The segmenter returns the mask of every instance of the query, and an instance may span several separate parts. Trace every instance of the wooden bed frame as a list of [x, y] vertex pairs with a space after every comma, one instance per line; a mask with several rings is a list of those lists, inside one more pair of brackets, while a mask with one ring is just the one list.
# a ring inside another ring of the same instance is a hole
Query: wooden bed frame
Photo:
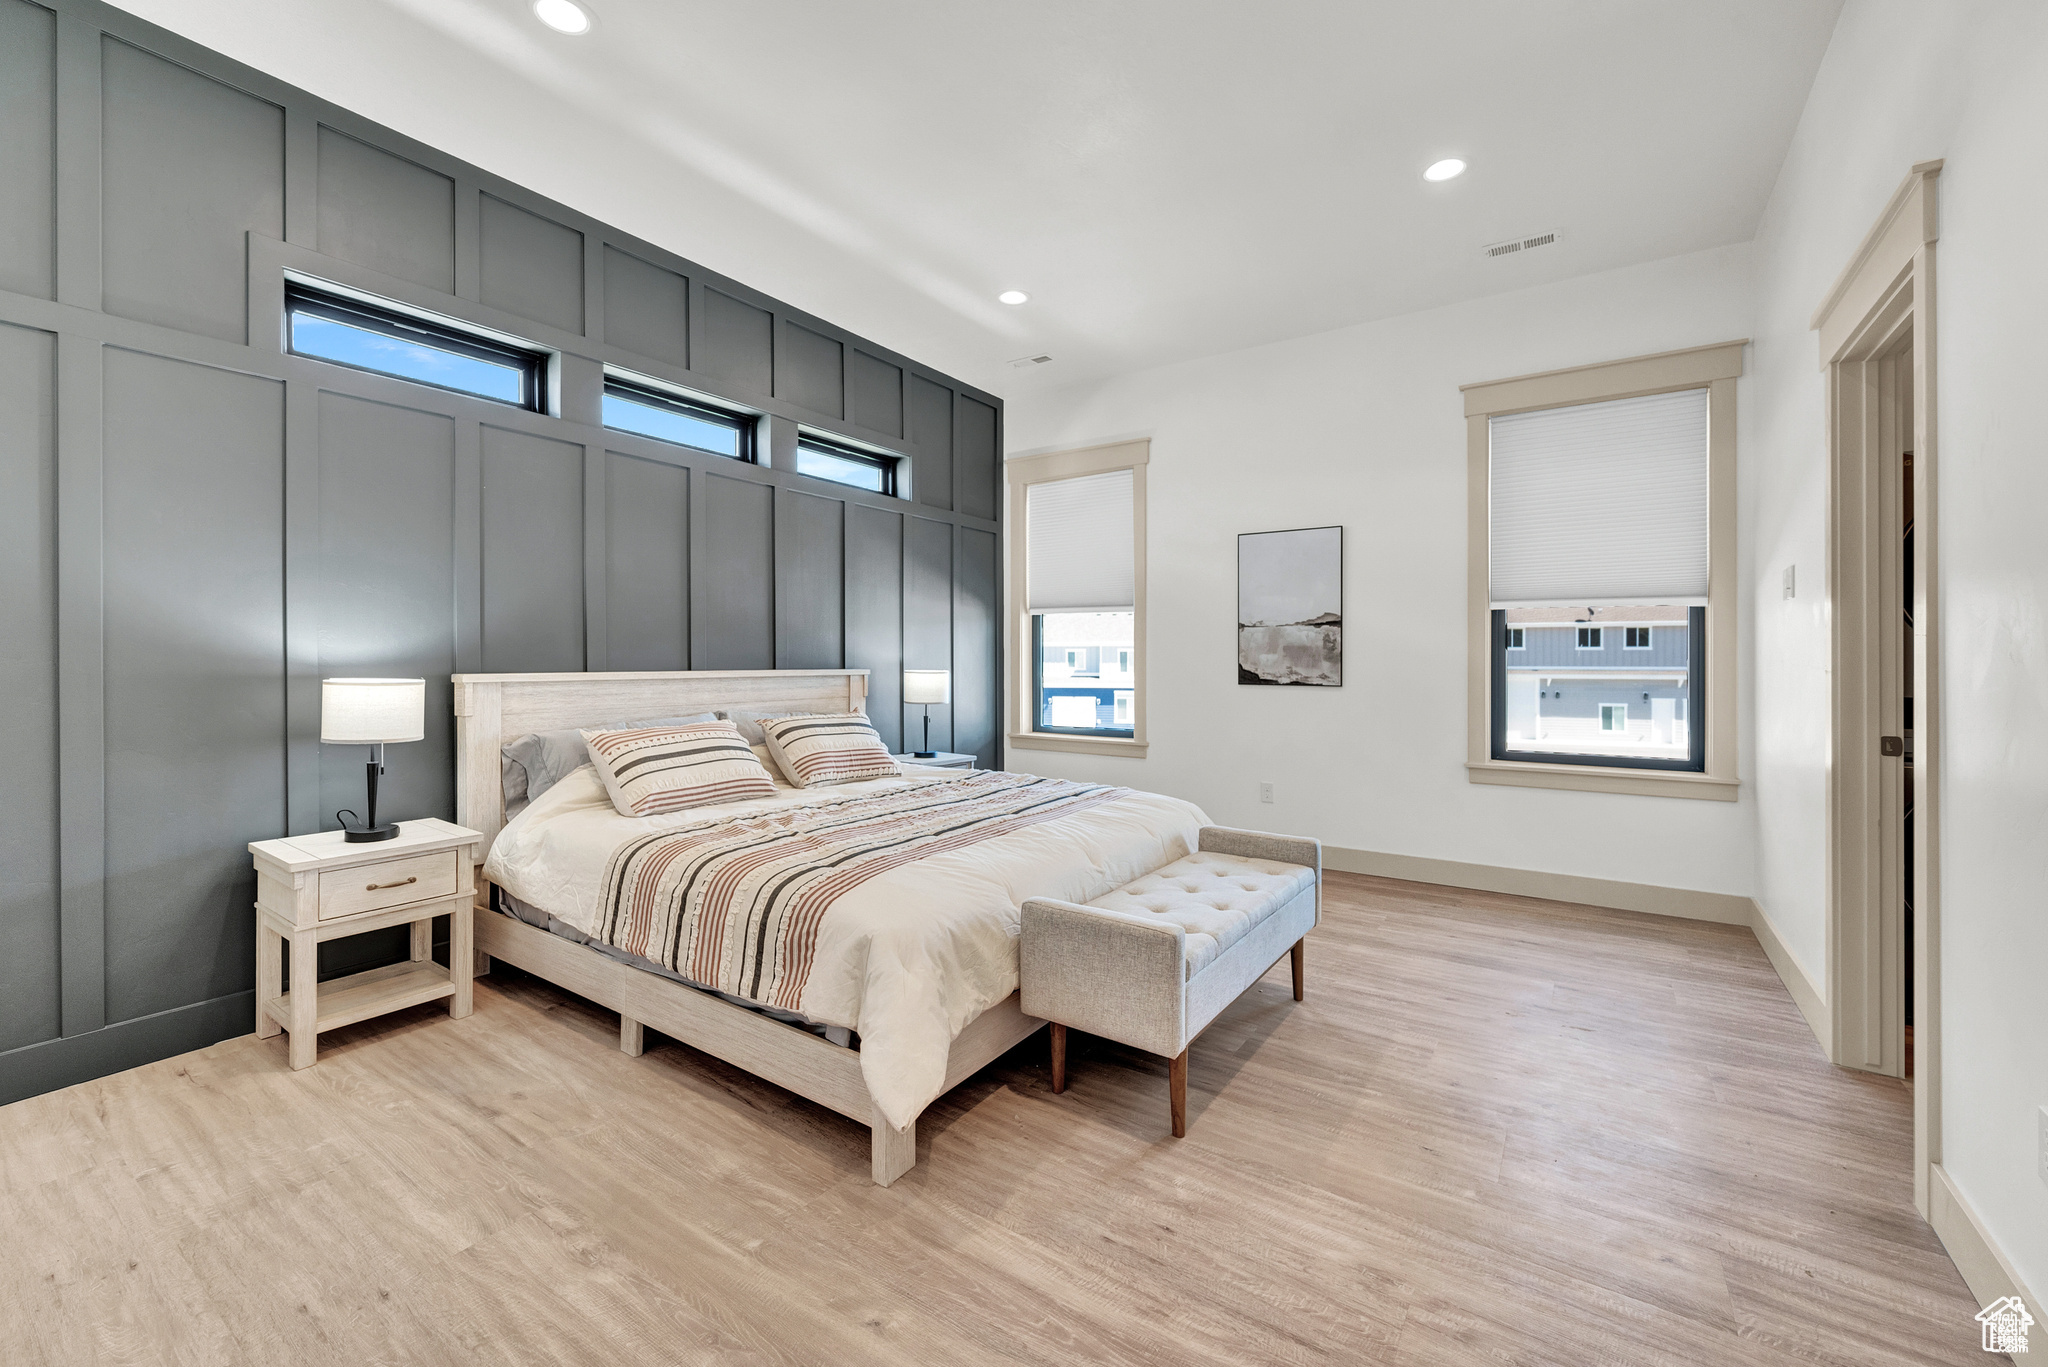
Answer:
[[[637, 1055], [648, 1026], [872, 1128], [872, 1180], [887, 1187], [916, 1163], [915, 1120], [900, 1130], [892, 1128], [868, 1095], [857, 1051], [828, 1043], [817, 1035], [629, 965], [488, 909], [489, 886], [479, 870], [475, 936], [481, 974], [495, 957], [621, 1013], [621, 1049]], [[457, 728], [457, 819], [485, 837], [476, 848], [487, 852], [504, 825], [500, 747], [524, 733], [635, 718], [693, 714], [724, 707], [865, 712], [868, 670], [812, 670], [453, 675]], [[1015, 993], [968, 1024], [953, 1043], [944, 1086], [948, 1091], [1044, 1025], [1022, 1013]]]

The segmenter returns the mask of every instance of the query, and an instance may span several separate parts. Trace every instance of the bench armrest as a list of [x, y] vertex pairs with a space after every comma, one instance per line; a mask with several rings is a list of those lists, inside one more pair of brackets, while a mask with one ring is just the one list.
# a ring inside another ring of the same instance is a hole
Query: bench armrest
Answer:
[[1322, 866], [1320, 842], [1316, 839], [1206, 825], [1198, 831], [1198, 850], [1310, 867], [1315, 873], [1317, 921], [1320, 925], [1322, 906]]
[[1049, 899], [1030, 899], [1023, 904], [1020, 951], [1020, 1005], [1024, 1013], [1115, 1040], [1135, 1048], [1173, 1058], [1185, 1048], [1185, 932], [1180, 925], [1157, 918]]

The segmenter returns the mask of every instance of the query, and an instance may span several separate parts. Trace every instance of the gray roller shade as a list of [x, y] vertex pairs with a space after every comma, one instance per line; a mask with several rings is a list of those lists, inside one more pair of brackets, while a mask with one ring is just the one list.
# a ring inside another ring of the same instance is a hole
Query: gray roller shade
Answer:
[[1494, 417], [1490, 421], [1490, 596], [1493, 607], [1647, 603], [1703, 606], [1708, 592], [1708, 392], [1705, 388]]

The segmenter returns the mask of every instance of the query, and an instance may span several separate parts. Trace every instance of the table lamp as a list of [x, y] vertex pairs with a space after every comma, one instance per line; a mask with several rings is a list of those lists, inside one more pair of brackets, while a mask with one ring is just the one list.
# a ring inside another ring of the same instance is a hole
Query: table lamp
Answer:
[[935, 758], [938, 753], [930, 748], [929, 728], [930, 724], [929, 707], [934, 704], [943, 705], [950, 703], [950, 670], [905, 670], [903, 676], [904, 702], [924, 705], [924, 748], [913, 753], [913, 758]]
[[384, 766], [383, 748], [385, 744], [414, 742], [424, 739], [424, 679], [370, 678], [323, 679], [322, 684], [321, 741], [325, 744], [369, 745], [374, 751], [367, 765], [367, 814], [358, 827], [343, 824], [346, 842], [355, 843], [389, 840], [399, 834], [396, 823], [378, 824], [377, 813], [378, 782]]

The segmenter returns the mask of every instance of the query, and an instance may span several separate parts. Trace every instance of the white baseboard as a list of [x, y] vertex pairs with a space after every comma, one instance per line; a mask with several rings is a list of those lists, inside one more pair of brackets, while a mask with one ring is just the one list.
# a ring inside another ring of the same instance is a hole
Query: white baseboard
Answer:
[[2048, 1351], [2048, 1309], [2044, 1309], [2044, 1302], [2023, 1284], [2014, 1268], [1984, 1228], [1975, 1211], [1939, 1164], [1932, 1166], [1929, 1190], [1930, 1222], [1981, 1307], [2015, 1294], [2023, 1300], [2035, 1321], [2029, 1335], [2029, 1350]]
[[1574, 875], [1568, 875], [1361, 850], [1327, 845], [1323, 846], [1324, 867], [1347, 872], [1727, 924], [1753, 925], [1756, 904], [1747, 896], [1691, 890]]
[[1832, 1016], [1823, 993], [1798, 960], [1783, 943], [1775, 928], [1759, 906], [1755, 910], [1752, 928], [1759, 942], [1818, 1041], [1824, 1056], [1833, 1059], [1831, 1034]]

